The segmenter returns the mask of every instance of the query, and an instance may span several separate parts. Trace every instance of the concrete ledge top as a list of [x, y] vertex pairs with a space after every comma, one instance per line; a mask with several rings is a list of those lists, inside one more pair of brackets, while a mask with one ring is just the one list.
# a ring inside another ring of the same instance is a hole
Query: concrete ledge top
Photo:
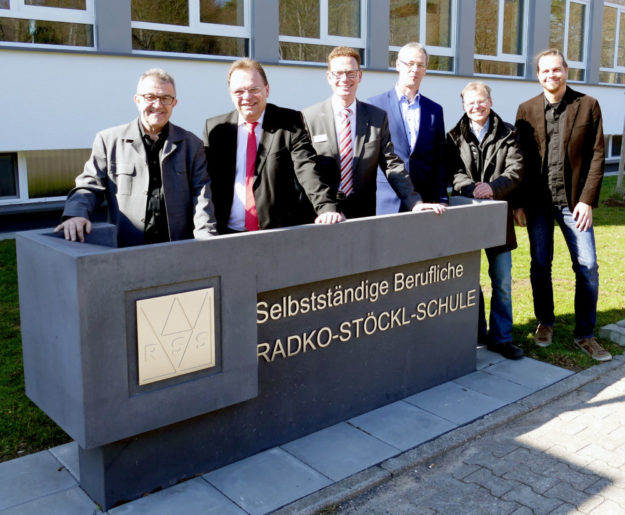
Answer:
[[[462, 197], [452, 197], [450, 207], [442, 216], [431, 212], [403, 213], [350, 220], [334, 225], [307, 225], [242, 234], [221, 236], [202, 241], [190, 240], [120, 249], [113, 248], [114, 227], [108, 224], [94, 224], [94, 230], [85, 243], [67, 242], [59, 235], [45, 229], [17, 233], [18, 241], [29, 241], [76, 259], [84, 257], [121, 266], [126, 262], [149, 259], [154, 263], [150, 274], [159, 273], [159, 263], [163, 263], [162, 274], [168, 274], [171, 262], [184, 262], [191, 275], [220, 275], [223, 271], [241, 266], [256, 275], [258, 291], [265, 291], [407, 264], [501, 245], [505, 241], [507, 203], [499, 201], [478, 201]], [[162, 256], [154, 261], [153, 255]]]

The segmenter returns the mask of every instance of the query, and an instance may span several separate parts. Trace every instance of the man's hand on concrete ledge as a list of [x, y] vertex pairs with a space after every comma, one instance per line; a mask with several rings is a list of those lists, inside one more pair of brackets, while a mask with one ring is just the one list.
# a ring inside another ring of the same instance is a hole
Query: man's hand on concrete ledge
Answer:
[[315, 224], [333, 224], [341, 222], [346, 219], [343, 213], [339, 212], [324, 212], [316, 217]]
[[474, 198], [481, 199], [493, 199], [494, 194], [491, 186], [487, 183], [481, 182], [477, 182], [473, 194]]
[[85, 242], [85, 234], [90, 234], [92, 229], [92, 224], [87, 218], [81, 217], [72, 217], [59, 224], [54, 230], [55, 233], [63, 230], [65, 239], [67, 240]]
[[437, 214], [441, 214], [446, 211], [446, 207], [444, 204], [434, 203], [418, 203], [412, 208], [412, 212], [433, 211]]

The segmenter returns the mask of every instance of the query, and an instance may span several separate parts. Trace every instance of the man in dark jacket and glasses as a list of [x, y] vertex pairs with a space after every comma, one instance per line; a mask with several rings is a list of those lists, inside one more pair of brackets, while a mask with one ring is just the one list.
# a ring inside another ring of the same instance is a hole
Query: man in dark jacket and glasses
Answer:
[[513, 126], [504, 122], [492, 109], [491, 88], [482, 82], [470, 82], [462, 91], [461, 96], [465, 113], [458, 123], [447, 135], [448, 170], [453, 181], [454, 193], [478, 199], [508, 200], [506, 243], [502, 246], [486, 249], [492, 288], [491, 306], [488, 331], [486, 321], [483, 296], [480, 290], [480, 307], [478, 333], [478, 341], [486, 343], [489, 349], [499, 353], [510, 360], [523, 358], [523, 351], [512, 342], [511, 251], [517, 247], [512, 211], [513, 193], [523, 177], [523, 162]]

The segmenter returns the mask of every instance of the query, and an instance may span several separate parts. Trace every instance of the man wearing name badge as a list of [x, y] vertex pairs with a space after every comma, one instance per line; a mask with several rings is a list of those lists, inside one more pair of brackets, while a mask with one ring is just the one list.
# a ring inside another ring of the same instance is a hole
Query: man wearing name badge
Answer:
[[76, 179], [76, 187], [69, 193], [65, 206], [62, 222], [54, 231], [63, 231], [65, 239], [82, 242], [91, 231], [90, 217], [95, 209], [105, 198], [108, 202], [108, 219], [117, 227], [118, 247], [171, 241], [191, 238], [204, 239], [216, 234], [209, 179], [201, 140], [191, 133], [169, 122], [173, 109], [177, 103], [174, 79], [162, 69], [150, 69], [141, 76], [134, 99], [139, 112], [139, 118], [127, 124], [102, 131], [96, 135], [91, 155], [82, 172]]
[[415, 190], [402, 162], [393, 151], [386, 113], [382, 109], [357, 100], [356, 95], [362, 76], [360, 65], [360, 54], [350, 47], [337, 47], [328, 55], [328, 69], [326, 76], [333, 93], [330, 99], [302, 110], [304, 118], [320, 161], [324, 163], [328, 179], [337, 195], [340, 210], [348, 218], [376, 215], [376, 176], [378, 167], [384, 172], [389, 183], [406, 208], [414, 212], [432, 210], [439, 215], [446, 209], [438, 204], [423, 203], [421, 196]]
[[[424, 46], [416, 42], [409, 42], [400, 49], [396, 63], [398, 78], [395, 87], [383, 93], [368, 99], [368, 102], [385, 110], [388, 114], [391, 136], [396, 154], [402, 159], [414, 185], [415, 190], [419, 192], [425, 202], [438, 203], [444, 206], [448, 205], [447, 183], [444, 152], [445, 146], [445, 133], [442, 107], [420, 93], [420, 86], [427, 70], [429, 56]], [[398, 212], [399, 201], [385, 179], [379, 173], [378, 178], [379, 200], [378, 198], [378, 213]]]
[[505, 123], [492, 109], [491, 88], [483, 82], [469, 82], [461, 92], [462, 103], [465, 114], [447, 136], [447, 157], [449, 174], [453, 181], [454, 192], [467, 197], [508, 201], [506, 242], [502, 245], [485, 249], [492, 292], [488, 331], [486, 320], [483, 294], [480, 288], [478, 342], [487, 344], [489, 350], [496, 352], [509, 359], [522, 359], [523, 351], [513, 343], [512, 334], [513, 323], [511, 270], [512, 266], [511, 251], [517, 247], [513, 218], [514, 194], [523, 177], [523, 162], [514, 126]]
[[526, 171], [522, 188], [522, 207], [515, 215], [520, 225], [527, 224], [531, 255], [530, 278], [532, 286], [535, 315], [538, 321], [534, 342], [542, 348], [552, 344], [554, 320], [554, 307], [551, 270], [554, 247], [554, 220], [560, 227], [569, 250], [575, 274], [575, 317], [574, 344], [593, 359], [599, 361], [611, 361], [611, 354], [601, 347], [594, 335], [599, 281], [592, 213], [598, 202], [604, 171], [604, 141], [601, 110], [596, 99], [567, 87], [568, 65], [560, 50], [553, 48], [540, 52], [536, 58], [538, 79], [543, 89], [541, 94], [521, 104], [518, 109], [516, 123], [519, 133]]
[[205, 124], [204, 143], [211, 179], [218, 233], [224, 234], [284, 227], [307, 222], [300, 201], [301, 189], [305, 192], [316, 213], [315, 223], [332, 224], [345, 219], [337, 210], [337, 203], [328, 185], [322, 180], [314, 151], [299, 112], [267, 103], [269, 86], [263, 67], [256, 61], [245, 58], [232, 63], [228, 73], [228, 83], [231, 97], [236, 109], [229, 113], [208, 119]]

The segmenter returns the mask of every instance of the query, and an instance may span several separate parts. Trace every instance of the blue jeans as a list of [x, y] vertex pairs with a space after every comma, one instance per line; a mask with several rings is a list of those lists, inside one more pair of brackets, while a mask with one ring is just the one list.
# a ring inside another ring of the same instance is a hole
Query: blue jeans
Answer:
[[491, 281], [492, 291], [489, 322], [489, 331], [487, 332], [483, 294], [480, 287], [480, 296], [478, 328], [481, 340], [488, 334], [488, 339], [494, 343], [503, 343], [512, 342], [512, 328], [513, 322], [511, 288], [511, 270], [512, 264], [510, 251], [496, 253], [489, 249], [485, 250], [489, 265], [488, 271]]
[[576, 278], [575, 287], [575, 337], [580, 338], [593, 337], [596, 320], [596, 310], [598, 295], [599, 279], [593, 227], [584, 232], [577, 230], [570, 208], [559, 206], [539, 206], [525, 209], [531, 256], [530, 278], [532, 286], [535, 316], [541, 324], [554, 326], [554, 307], [551, 268], [553, 259], [553, 250], [554, 220], [558, 223], [567, 244]]

